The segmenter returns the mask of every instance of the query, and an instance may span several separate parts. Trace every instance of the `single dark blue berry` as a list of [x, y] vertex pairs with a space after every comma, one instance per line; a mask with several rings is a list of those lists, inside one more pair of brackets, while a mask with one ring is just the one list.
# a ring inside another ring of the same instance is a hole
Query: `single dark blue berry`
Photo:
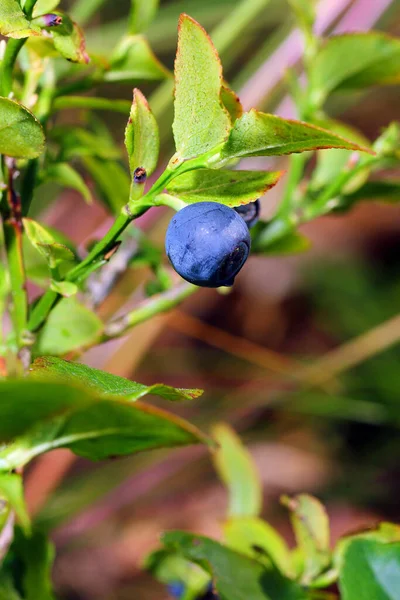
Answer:
[[166, 237], [166, 252], [175, 270], [186, 280], [198, 286], [209, 287], [229, 286], [233, 285], [234, 279], [244, 264], [249, 254], [251, 241], [248, 229], [243, 219], [232, 209], [222, 204], [211, 202], [200, 202], [187, 206], [178, 212], [171, 220], [168, 227]]
[[172, 597], [177, 599], [178, 600], [182, 597], [185, 591], [185, 585], [181, 582], [172, 582], [174, 583], [170, 583], [167, 587], [168, 591]]
[[257, 200], [248, 204], [239, 206], [234, 209], [244, 220], [249, 229], [253, 227], [257, 223], [259, 219], [260, 207], [260, 202], [258, 198]]

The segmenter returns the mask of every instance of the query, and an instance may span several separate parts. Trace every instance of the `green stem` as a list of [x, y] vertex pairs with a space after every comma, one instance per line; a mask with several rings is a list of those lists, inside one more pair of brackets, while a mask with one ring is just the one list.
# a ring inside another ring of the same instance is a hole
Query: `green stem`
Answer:
[[19, 349], [23, 344], [24, 333], [27, 327], [28, 305], [28, 301], [26, 289], [26, 282], [22, 250], [22, 231], [16, 223], [6, 222], [4, 225], [4, 232], [5, 244], [8, 261], [8, 267], [10, 280], [12, 301], [10, 313], [13, 324], [17, 347]]
[[184, 300], [198, 290], [197, 286], [185, 282], [145, 301], [136, 308], [122, 317], [109, 323], [105, 329], [105, 334], [102, 341], [106, 341], [124, 335], [129, 329], [142, 323], [163, 312], [168, 311], [180, 304]]
[[12, 80], [14, 66], [19, 52], [25, 43], [27, 38], [21, 39], [9, 39], [7, 43], [3, 59], [1, 63], [0, 72], [0, 92], [3, 97], [8, 97], [12, 90]]
[[30, 18], [32, 17], [33, 10], [36, 4], [37, 0], [26, 0], [25, 3], [24, 7], [24, 11], [27, 17]]

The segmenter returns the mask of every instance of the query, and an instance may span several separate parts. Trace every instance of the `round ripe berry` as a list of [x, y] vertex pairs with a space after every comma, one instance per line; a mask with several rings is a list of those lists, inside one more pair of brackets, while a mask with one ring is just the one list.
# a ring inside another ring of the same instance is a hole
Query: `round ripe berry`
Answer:
[[260, 202], [258, 198], [257, 200], [248, 204], [239, 206], [234, 209], [244, 220], [249, 229], [253, 227], [257, 223], [259, 219], [260, 207]]
[[166, 237], [166, 252], [173, 267], [184, 279], [196, 285], [205, 287], [233, 286], [234, 279], [244, 264], [249, 254], [251, 241], [248, 229], [243, 219], [232, 209], [222, 204], [211, 202], [200, 202], [187, 206], [178, 212], [171, 220], [168, 227]]

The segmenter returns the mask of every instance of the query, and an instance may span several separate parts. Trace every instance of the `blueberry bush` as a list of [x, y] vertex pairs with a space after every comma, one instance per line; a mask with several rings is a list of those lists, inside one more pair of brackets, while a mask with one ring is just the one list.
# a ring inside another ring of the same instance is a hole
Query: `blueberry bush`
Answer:
[[[304, 38], [304, 80], [291, 71], [286, 78], [299, 120], [287, 119], [253, 109], [246, 111], [224, 77], [221, 61], [209, 35], [197, 21], [185, 14], [180, 15], [174, 74], [155, 57], [145, 33], [157, 10], [156, 0], [133, 0], [126, 31], [107, 57], [86, 52], [84, 31], [74, 18], [61, 11], [57, 0], [0, 0], [0, 118], [1, 189], [0, 272], [0, 599], [48, 600], [54, 597], [50, 574], [55, 552], [44, 530], [29, 516], [24, 501], [23, 472], [36, 457], [61, 447], [89, 460], [104, 460], [148, 450], [204, 444], [229, 492], [229, 510], [220, 541], [178, 530], [164, 533], [162, 547], [148, 558], [146, 566], [176, 599], [287, 600], [315, 599], [386, 600], [400, 598], [400, 527], [389, 523], [346, 537], [331, 549], [328, 516], [318, 500], [306, 494], [281, 498], [289, 513], [298, 546], [291, 550], [277, 531], [260, 518], [261, 488], [252, 460], [232, 430], [223, 424], [206, 433], [175, 414], [141, 400], [150, 394], [172, 402], [189, 402], [200, 397], [203, 390], [176, 388], [160, 383], [145, 385], [85, 366], [77, 360], [85, 350], [122, 336], [133, 327], [176, 306], [201, 287], [230, 287], [251, 255], [283, 255], [306, 251], [310, 244], [298, 227], [323, 215], [348, 211], [359, 201], [378, 198], [394, 203], [399, 197], [399, 182], [384, 176], [400, 159], [400, 127], [391, 122], [372, 143], [356, 130], [328, 116], [328, 100], [336, 94], [400, 82], [400, 40], [380, 32], [356, 33], [322, 39], [315, 35], [315, 4], [304, 0], [289, 0]], [[32, 201], [48, 182], [77, 190], [89, 204], [92, 200], [91, 180], [114, 222], [82, 255], [64, 235], [33, 218]], [[105, 323], [95, 308], [111, 293], [116, 280], [115, 260], [134, 240], [135, 249], [123, 268], [138, 260], [154, 273], [145, 301]], [[166, 104], [173, 99], [175, 151], [165, 166], [159, 158], [162, 135], [148, 101], [138, 86], [133, 91], [133, 103], [126, 98], [112, 99], [87, 93], [106, 84], [136, 84], [161, 80]], [[243, 170], [241, 159], [290, 156], [284, 188], [274, 215], [267, 222], [260, 217], [260, 202], [285, 174], [281, 171]], [[169, 267], [160, 251], [134, 223], [139, 216], [165, 208], [176, 210], [166, 230], [165, 247]], [[124, 159], [97, 111], [119, 112], [127, 116]], [[85, 23], [102, 2], [77, 2], [74, 12]], [[60, 117], [66, 109], [78, 109], [84, 116], [82, 126], [70, 126]], [[32, 302], [26, 284], [38, 285], [42, 292]]]

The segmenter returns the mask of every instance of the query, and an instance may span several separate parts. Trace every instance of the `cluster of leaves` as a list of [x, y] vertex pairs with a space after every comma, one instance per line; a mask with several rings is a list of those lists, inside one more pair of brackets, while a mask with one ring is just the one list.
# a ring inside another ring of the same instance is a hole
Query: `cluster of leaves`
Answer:
[[206, 537], [179, 531], [167, 532], [163, 537], [163, 548], [148, 557], [147, 566], [157, 579], [171, 588], [181, 590], [181, 600], [197, 600], [211, 587], [214, 591], [214, 599], [233, 600], [249, 597], [255, 600], [303, 600], [315, 598], [331, 598], [334, 583], [338, 586], [344, 600], [396, 599], [400, 582], [400, 526], [389, 523], [381, 523], [377, 527], [341, 538], [332, 551], [330, 544], [329, 520], [325, 508], [316, 498], [306, 494], [282, 498], [282, 503], [289, 511], [297, 547], [292, 549], [272, 526], [260, 518], [262, 491], [260, 480], [250, 455], [230, 428], [219, 424], [214, 430], [214, 437], [219, 446], [214, 457], [215, 467], [229, 494], [228, 515], [222, 526], [222, 543]]
[[[26, 349], [36, 358], [25, 378], [0, 380], [0, 524], [6, 530], [16, 514], [21, 527], [0, 575], [0, 592], [11, 597], [50, 597], [47, 566], [53, 553], [40, 533], [32, 532], [24, 505], [20, 469], [39, 454], [63, 446], [86, 458], [99, 459], [155, 448], [201, 443], [213, 445], [213, 441], [185, 421], [137, 400], [151, 393], [172, 401], [199, 397], [199, 390], [181, 390], [162, 385], [144, 386], [58, 358], [107, 340], [144, 319], [168, 308], [194, 290], [190, 286], [177, 293], [160, 265], [161, 254], [146, 241], [139, 237], [140, 259], [151, 267], [158, 277], [157, 288], [164, 291], [120, 323], [106, 325], [77, 295], [87, 288], [88, 276], [106, 264], [118, 247], [132, 221], [152, 207], [166, 205], [178, 210], [191, 202], [214, 201], [233, 207], [255, 201], [279, 181], [282, 172], [232, 170], [242, 158], [291, 155], [290, 173], [282, 201], [271, 222], [260, 222], [253, 232], [253, 252], [284, 254], [304, 250], [308, 243], [297, 231], [298, 225], [329, 212], [347, 209], [362, 198], [398, 199], [399, 183], [370, 179], [373, 173], [393, 164], [399, 158], [400, 138], [398, 124], [391, 125], [372, 146], [360, 133], [327, 117], [323, 111], [328, 95], [343, 90], [398, 82], [400, 41], [380, 33], [334, 37], [323, 43], [312, 35], [315, 14], [307, 2], [291, 0], [305, 34], [307, 83], [304, 89], [292, 82], [292, 90], [302, 121], [289, 120], [254, 110], [244, 113], [240, 101], [224, 79], [218, 54], [205, 30], [187, 14], [180, 17], [175, 74], [173, 134], [177, 150], [160, 176], [149, 184], [133, 175], [140, 166], [150, 178], [159, 164], [159, 134], [157, 122], [144, 95], [136, 88], [132, 102], [74, 94], [104, 82], [131, 82], [166, 79], [172, 76], [155, 57], [143, 34], [154, 15], [158, 2], [133, 0], [128, 32], [108, 58], [87, 55], [82, 29], [66, 14], [58, 11], [58, 0], [2, 0], [0, 7], [0, 34], [8, 38], [0, 66], [0, 100], [1, 208], [7, 269], [0, 268], [0, 310], [9, 304], [13, 330], [0, 348], [12, 375], [10, 355], [18, 362]], [[345, 599], [351, 600], [345, 568], [330, 554], [325, 514], [317, 502], [304, 496], [287, 502], [292, 512], [299, 548], [295, 559], [274, 531], [256, 518], [259, 512], [259, 488], [246, 477], [240, 481], [223, 466], [219, 467], [232, 488], [232, 519], [227, 526], [227, 548], [211, 540], [181, 533], [167, 534], [165, 552], [207, 567], [208, 576], [195, 574], [195, 594], [200, 593], [212, 575], [221, 598], [239, 598], [243, 591], [253, 598], [304, 598], [310, 590], [339, 578]], [[88, 203], [92, 195], [85, 179], [88, 174], [115, 220], [107, 234], [93, 246], [83, 261], [69, 239], [31, 218], [29, 211], [34, 192], [49, 181], [77, 189]], [[92, 113], [97, 109], [130, 113], [125, 136], [129, 171], [105, 124]], [[60, 111], [73, 107], [86, 110], [86, 127], [63, 127], [50, 118]], [[25, 288], [26, 278], [45, 288], [42, 297], [29, 307]], [[319, 150], [316, 167], [305, 185], [298, 186], [312, 152]], [[375, 552], [386, 553], [369, 547], [355, 553], [354, 561], [372, 560]], [[219, 459], [223, 463], [230, 434], [221, 429], [216, 436], [223, 449]], [[249, 468], [240, 451], [237, 460], [245, 475]], [[362, 538], [361, 543], [383, 543]], [[390, 528], [391, 542], [398, 533]], [[263, 549], [255, 557], [253, 546]], [[164, 554], [155, 561], [164, 564]], [[70, 67], [65, 59], [79, 64]], [[251, 521], [239, 523], [238, 516]]]

